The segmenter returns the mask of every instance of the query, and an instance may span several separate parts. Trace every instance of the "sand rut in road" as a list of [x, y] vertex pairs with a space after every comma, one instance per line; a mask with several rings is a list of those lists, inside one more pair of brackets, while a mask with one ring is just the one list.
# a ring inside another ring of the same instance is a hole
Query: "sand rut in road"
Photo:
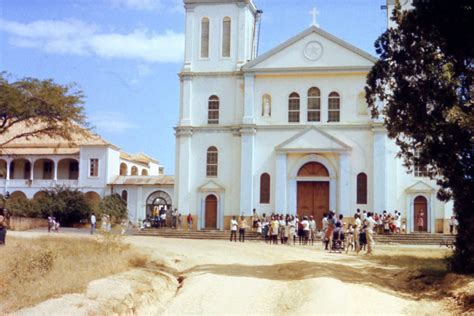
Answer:
[[[166, 314], [196, 313], [200, 314], [221, 313], [236, 313], [240, 314], [257, 313], [286, 314], [290, 313], [303, 314], [313, 313], [366, 314], [396, 314], [439, 315], [448, 314], [443, 304], [432, 300], [420, 299], [407, 289], [406, 279], [394, 276], [402, 270], [396, 267], [384, 266], [364, 260], [361, 256], [333, 254], [327, 254], [316, 246], [312, 248], [277, 246], [272, 246], [261, 243], [231, 244], [227, 242], [211, 241], [154, 240], [154, 247], [149, 247], [150, 241], [145, 239], [134, 239], [132, 243], [153, 249], [153, 255], [158, 257], [166, 256], [166, 262], [175, 266], [186, 278], [177, 294], [167, 305]], [[179, 263], [172, 259], [179, 258]]]

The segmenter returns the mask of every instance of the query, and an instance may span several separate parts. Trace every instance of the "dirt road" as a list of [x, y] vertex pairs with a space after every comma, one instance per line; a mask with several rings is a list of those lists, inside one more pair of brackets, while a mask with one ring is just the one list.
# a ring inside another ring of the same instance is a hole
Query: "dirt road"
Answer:
[[[127, 241], [149, 253], [153, 260], [175, 269], [175, 275], [180, 277], [182, 282], [174, 297], [166, 305], [166, 314], [196, 313], [201, 314], [223, 313], [228, 314], [259, 314], [263, 313], [278, 314], [369, 314], [439, 315], [449, 314], [443, 302], [417, 299], [406, 290], [408, 285], [397, 279], [396, 275], [401, 272], [399, 268], [391, 266], [383, 266], [364, 259], [364, 255], [326, 253], [319, 244], [312, 247], [269, 245], [262, 243], [233, 243], [222, 241], [179, 240], [142, 237], [129, 237]], [[392, 247], [386, 247], [378, 252], [390, 253], [397, 250], [401, 253], [420, 251], [416, 248], [399, 249]], [[431, 251], [440, 253], [436, 250], [424, 250], [429, 257]]]

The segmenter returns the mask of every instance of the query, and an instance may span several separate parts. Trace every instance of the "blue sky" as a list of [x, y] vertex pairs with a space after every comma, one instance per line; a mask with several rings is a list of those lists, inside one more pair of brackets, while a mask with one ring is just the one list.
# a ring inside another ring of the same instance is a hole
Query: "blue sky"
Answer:
[[[173, 128], [176, 124], [178, 116], [179, 82], [177, 75], [181, 67], [184, 45], [184, 11], [181, 0], [0, 0], [0, 71], [6, 71], [12, 74], [12, 79], [28, 76], [45, 79], [49, 77], [62, 84], [76, 82], [87, 96], [85, 105], [89, 120], [102, 137], [130, 153], [144, 152], [160, 160], [165, 166], [168, 174], [174, 174], [175, 141]], [[260, 49], [261, 54], [307, 28], [311, 22], [310, 11], [315, 5], [319, 11], [318, 22], [323, 29], [374, 55], [373, 43], [386, 27], [386, 12], [380, 8], [386, 0], [255, 0], [257, 7], [263, 10]]]

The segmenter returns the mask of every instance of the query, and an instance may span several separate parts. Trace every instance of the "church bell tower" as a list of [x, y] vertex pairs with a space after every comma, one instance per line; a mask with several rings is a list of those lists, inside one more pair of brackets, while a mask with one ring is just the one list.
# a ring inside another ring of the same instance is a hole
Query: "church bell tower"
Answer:
[[257, 35], [256, 18], [259, 13], [251, 0], [184, 0], [186, 13], [185, 40], [185, 58], [182, 72], [220, 72], [240, 70], [241, 66], [255, 57], [254, 43]]

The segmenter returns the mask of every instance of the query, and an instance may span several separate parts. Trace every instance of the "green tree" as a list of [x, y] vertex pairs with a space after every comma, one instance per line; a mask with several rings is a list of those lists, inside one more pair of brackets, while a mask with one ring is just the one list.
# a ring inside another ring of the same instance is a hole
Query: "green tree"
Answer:
[[10, 215], [14, 216], [23, 217], [39, 217], [40, 215], [33, 202], [30, 200], [26, 198], [22, 197], [18, 197], [18, 198], [8, 201], [7, 207], [10, 213]]
[[67, 85], [60, 85], [51, 80], [42, 80], [31, 78], [24, 78], [10, 83], [7, 73], [3, 72], [0, 75], [0, 148], [16, 139], [34, 136], [48, 136], [54, 138], [63, 138], [70, 141], [73, 135], [78, 134], [86, 135], [85, 125], [87, 127], [83, 105], [84, 93], [73, 84]]
[[[375, 45], [380, 58], [368, 75], [366, 90], [367, 100], [373, 116], [383, 115], [389, 137], [394, 139], [401, 149], [399, 155], [410, 168], [417, 165], [426, 167], [428, 175], [435, 180], [441, 188], [437, 196], [442, 200], [453, 199], [455, 212], [459, 219], [459, 232], [456, 238], [456, 249], [450, 265], [454, 271], [470, 273], [474, 272], [474, 204], [473, 191], [474, 165], [473, 161], [474, 147], [473, 136], [474, 122], [472, 92], [473, 94], [474, 20], [473, 0], [448, 1], [444, 0], [413, 0], [414, 10], [402, 11], [397, 0], [393, 18], [398, 28], [389, 29], [379, 37]], [[420, 155], [414, 155], [415, 149]]]
[[101, 201], [98, 208], [98, 214], [105, 214], [109, 215], [116, 220], [120, 220], [128, 217], [128, 213], [127, 206], [124, 200], [117, 194], [112, 194], [114, 195], [105, 196]]
[[63, 226], [68, 226], [88, 219], [92, 211], [92, 206], [86, 198], [84, 193], [76, 189], [73, 189], [66, 187], [59, 186], [46, 191], [44, 195], [39, 197], [31, 202], [35, 210], [35, 214], [42, 217], [52, 216], [56, 217]]

